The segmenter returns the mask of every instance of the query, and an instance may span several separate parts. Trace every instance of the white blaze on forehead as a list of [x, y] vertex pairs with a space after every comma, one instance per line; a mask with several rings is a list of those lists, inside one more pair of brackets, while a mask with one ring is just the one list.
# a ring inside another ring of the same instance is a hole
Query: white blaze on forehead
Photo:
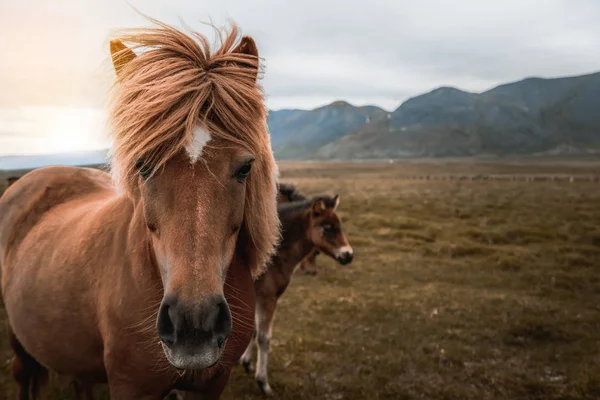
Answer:
[[194, 129], [192, 137], [190, 141], [185, 147], [187, 153], [190, 158], [192, 164], [196, 163], [200, 157], [202, 153], [204, 146], [212, 139], [209, 133], [204, 127], [198, 126]]

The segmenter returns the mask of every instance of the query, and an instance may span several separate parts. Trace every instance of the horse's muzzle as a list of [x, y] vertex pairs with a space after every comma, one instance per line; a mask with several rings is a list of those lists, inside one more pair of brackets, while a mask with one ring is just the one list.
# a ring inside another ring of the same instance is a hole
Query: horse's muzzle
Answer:
[[232, 325], [231, 313], [224, 297], [220, 295], [211, 296], [198, 303], [191, 303], [180, 301], [177, 297], [166, 295], [162, 302], [158, 314], [157, 325], [158, 335], [161, 341], [168, 360], [177, 369], [200, 369], [207, 368], [213, 365], [219, 360], [227, 338], [231, 331]]
[[349, 251], [347, 251], [339, 254], [336, 258], [338, 262], [342, 265], [346, 265], [351, 263], [353, 259], [353, 252]]

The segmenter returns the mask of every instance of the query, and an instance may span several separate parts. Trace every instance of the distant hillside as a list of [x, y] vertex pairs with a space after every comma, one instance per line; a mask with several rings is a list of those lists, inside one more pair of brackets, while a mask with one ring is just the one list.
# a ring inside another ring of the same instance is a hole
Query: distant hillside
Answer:
[[278, 122], [270, 125], [276, 156], [280, 159], [346, 159], [463, 156], [493, 155], [574, 154], [600, 153], [600, 73], [575, 77], [551, 79], [531, 78], [497, 87], [481, 94], [465, 92], [452, 87], [442, 87], [408, 100], [390, 114], [376, 107], [357, 107], [339, 102], [311, 111], [289, 110], [271, 112], [269, 119]]
[[270, 112], [268, 122], [273, 147], [276, 151], [277, 157], [282, 158], [301, 158], [309, 154], [313, 154], [322, 147], [339, 139], [375, 119], [382, 118], [386, 111], [374, 106], [364, 107], [355, 107], [343, 101], [339, 101], [310, 111], [296, 110], [285, 110]]
[[76, 152], [59, 154], [37, 155], [11, 156], [0, 156], [0, 170], [9, 170], [30, 169], [53, 165], [67, 165], [71, 166], [84, 165], [90, 165], [105, 164], [108, 159], [106, 150], [97, 150], [99, 151]]
[[[272, 145], [277, 159], [368, 159], [387, 158], [499, 156], [560, 155], [576, 156], [600, 153], [600, 73], [579, 76], [553, 79], [531, 78], [503, 85], [482, 93], [471, 93], [450, 87], [442, 87], [407, 100], [391, 113], [374, 106], [357, 107], [341, 100], [313, 110], [289, 109], [269, 112], [268, 121]], [[48, 165], [79, 165], [102, 164], [107, 160], [106, 151], [97, 151], [55, 155], [0, 157], [0, 170], [28, 169]]]

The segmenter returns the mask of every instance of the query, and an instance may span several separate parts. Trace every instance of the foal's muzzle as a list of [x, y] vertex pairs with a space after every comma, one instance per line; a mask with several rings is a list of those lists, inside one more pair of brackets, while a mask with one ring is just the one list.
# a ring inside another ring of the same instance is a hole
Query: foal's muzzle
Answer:
[[340, 264], [345, 265], [346, 265], [352, 262], [353, 258], [353, 253], [352, 249], [348, 249], [346, 248], [341, 250], [336, 257], [336, 259]]
[[168, 360], [177, 369], [200, 369], [212, 366], [219, 360], [227, 338], [232, 328], [231, 314], [225, 298], [221, 295], [215, 295], [204, 299], [203, 301], [191, 303], [180, 301], [176, 296], [165, 296], [159, 310], [157, 324], [158, 335], [161, 341]]

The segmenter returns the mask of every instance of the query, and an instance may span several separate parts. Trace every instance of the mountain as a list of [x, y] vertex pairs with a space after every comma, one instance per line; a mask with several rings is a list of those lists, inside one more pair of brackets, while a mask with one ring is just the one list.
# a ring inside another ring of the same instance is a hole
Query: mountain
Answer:
[[[472, 156], [582, 155], [587, 154], [600, 154], [600, 72], [581, 76], [547, 79], [533, 77], [502, 85], [482, 93], [470, 93], [451, 87], [442, 87], [409, 99], [392, 112], [373, 106], [357, 107], [341, 100], [313, 110], [288, 109], [269, 112], [268, 123], [273, 149], [278, 159], [358, 159]], [[106, 163], [106, 150], [53, 155], [0, 157], [0, 170], [35, 168], [46, 165], [89, 165]]]
[[326, 106], [307, 111], [301, 110], [282, 110], [269, 113], [268, 122], [272, 145], [278, 157], [283, 158], [301, 158], [308, 154], [312, 154], [320, 148], [339, 139], [347, 134], [356, 130], [367, 123], [372, 119], [378, 119], [385, 115], [385, 111], [375, 106], [357, 107], [343, 101], [338, 101]]
[[390, 114], [376, 107], [356, 107], [339, 102], [311, 111], [295, 110], [292, 116], [278, 115], [281, 111], [271, 112], [270, 119], [277, 119], [277, 125], [270, 125], [275, 155], [280, 159], [352, 159], [459, 156], [557, 154], [565, 153], [574, 154], [600, 153], [600, 73], [556, 79], [531, 78], [499, 86], [483, 93], [469, 93], [453, 87], [442, 87], [409, 99]]

